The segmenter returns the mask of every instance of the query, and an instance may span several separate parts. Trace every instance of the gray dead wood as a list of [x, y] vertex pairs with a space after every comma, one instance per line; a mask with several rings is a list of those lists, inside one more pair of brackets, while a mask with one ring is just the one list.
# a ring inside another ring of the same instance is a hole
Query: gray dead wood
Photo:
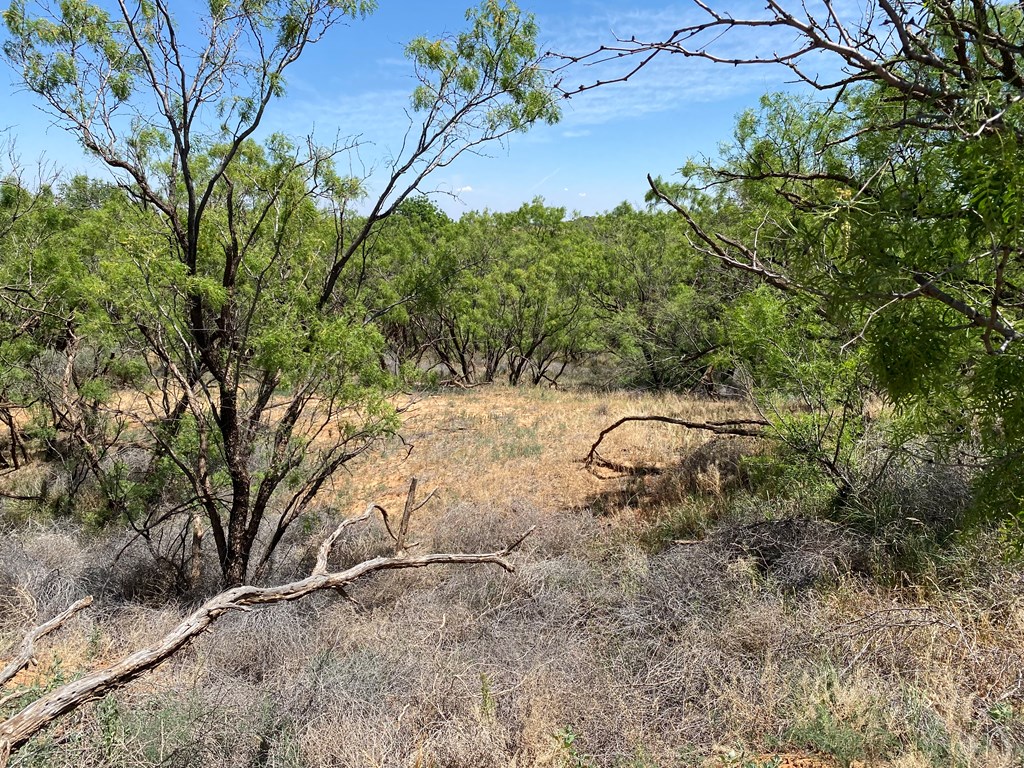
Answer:
[[[409, 523], [405, 514], [396, 541], [396, 550], [392, 555], [372, 558], [339, 572], [328, 572], [328, 560], [333, 547], [346, 528], [368, 520], [376, 510], [386, 516], [385, 509], [372, 502], [361, 515], [343, 520], [321, 544], [315, 565], [309, 577], [286, 584], [270, 587], [240, 586], [225, 591], [213, 597], [156, 642], [133, 653], [109, 667], [89, 673], [46, 694], [0, 724], [0, 768], [6, 768], [9, 756], [21, 747], [33, 736], [67, 713], [124, 685], [158, 666], [185, 647], [220, 617], [230, 611], [247, 610], [255, 606], [294, 601], [321, 590], [341, 590], [346, 585], [364, 576], [380, 571], [423, 567], [441, 564], [469, 564], [492, 563], [512, 573], [514, 568], [507, 558], [533, 532], [532, 527], [518, 539], [502, 549], [488, 553], [457, 553], [408, 556], [403, 530]], [[406, 509], [414, 509], [415, 480], [411, 487]]]
[[712, 422], [695, 422], [667, 416], [651, 415], [653, 416], [628, 416], [620, 419], [600, 432], [598, 437], [585, 458], [583, 463], [589, 468], [597, 465], [616, 471], [630, 473], [637, 469], [632, 467], [608, 460], [601, 456], [597, 450], [606, 436], [624, 424], [631, 422], [658, 422], [711, 432], [715, 434], [750, 437], [764, 437], [764, 428], [771, 426], [768, 421], [757, 419], [740, 419]]
[[32, 629], [24, 638], [17, 652], [10, 662], [0, 672], [0, 687], [4, 686], [26, 667], [35, 663], [35, 644], [38, 640], [57, 629], [72, 616], [91, 604], [93, 599], [90, 595], [77, 601], [64, 611], [46, 622]]

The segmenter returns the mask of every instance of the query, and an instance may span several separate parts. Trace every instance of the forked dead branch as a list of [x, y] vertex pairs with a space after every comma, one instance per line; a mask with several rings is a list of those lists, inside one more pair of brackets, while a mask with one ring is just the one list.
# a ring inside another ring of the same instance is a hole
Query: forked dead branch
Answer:
[[[88, 596], [77, 601], [64, 611], [56, 616], [34, 628], [26, 635], [13, 659], [0, 672], [0, 686], [5, 686], [18, 674], [24, 669], [37, 663], [35, 657], [35, 642], [56, 630], [69, 619], [92, 603], [92, 597]], [[12, 700], [13, 695], [0, 698], [0, 705]]]
[[654, 422], [670, 424], [686, 428], [707, 431], [715, 434], [742, 437], [764, 437], [764, 429], [770, 426], [770, 422], [760, 419], [735, 419], [711, 422], [698, 422], [660, 415], [650, 415], [646, 416], [627, 416], [620, 419], [600, 432], [598, 438], [591, 447], [584, 461], [585, 466], [592, 470], [595, 465], [614, 471], [633, 474], [638, 468], [611, 461], [601, 456], [598, 452], [599, 447], [607, 435], [625, 424], [633, 422]]
[[[226, 590], [214, 596], [157, 641], [102, 669], [94, 671], [59, 687], [29, 704], [0, 724], [0, 768], [6, 768], [10, 755], [59, 718], [83, 705], [125, 685], [163, 663], [210, 627], [218, 618], [231, 611], [247, 611], [256, 606], [295, 601], [321, 590], [340, 590], [361, 577], [380, 571], [423, 567], [441, 564], [494, 564], [511, 573], [515, 568], [508, 558], [533, 531], [532, 527], [504, 548], [488, 553], [436, 553], [414, 556], [408, 552], [417, 545], [406, 540], [410, 518], [431, 496], [418, 505], [415, 498], [417, 481], [413, 478], [397, 530], [392, 529], [387, 511], [377, 503], [371, 503], [362, 514], [343, 520], [320, 545], [314, 567], [307, 578], [276, 586], [260, 587], [245, 585]], [[346, 529], [369, 520], [379, 511], [394, 542], [392, 554], [368, 559], [342, 571], [329, 571], [329, 559], [335, 545]], [[4, 671], [4, 679], [8, 682], [31, 661], [34, 642], [90, 603], [90, 598], [77, 602], [63, 613], [29, 633], [19, 654]]]

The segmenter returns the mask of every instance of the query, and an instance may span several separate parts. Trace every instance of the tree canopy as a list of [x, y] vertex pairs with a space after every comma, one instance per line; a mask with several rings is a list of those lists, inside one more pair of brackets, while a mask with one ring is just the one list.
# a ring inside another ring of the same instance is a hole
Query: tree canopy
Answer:
[[[1021, 160], [1024, 15], [1016, 4], [993, 2], [926, 2], [877, 0], [854, 14], [827, 0], [813, 7], [771, 0], [761, 15], [746, 17], [697, 3], [706, 20], [677, 30], [663, 40], [626, 39], [570, 61], [574, 63], [628, 62], [626, 70], [602, 81], [630, 79], [656, 56], [675, 55], [734, 65], [782, 66], [808, 86], [807, 95], [770, 96], [739, 120], [735, 139], [720, 161], [694, 161], [684, 167], [682, 188], [651, 180], [654, 196], [683, 216], [695, 246], [724, 265], [756, 276], [777, 290], [812, 301], [845, 355], [862, 348], [873, 380], [935, 445], [959, 444], [988, 468], [981, 482], [987, 507], [1012, 528], [1021, 521], [1022, 401], [1021, 296]], [[779, 29], [797, 36], [793, 48], [762, 57], [718, 53], [721, 37], [757, 33]], [[694, 196], [735, 212], [731, 227], [722, 228], [699, 217]]]
[[[324, 147], [276, 135], [258, 138], [263, 117], [286, 87], [286, 73], [308, 48], [332, 34], [341, 21], [368, 14], [373, 3], [308, 0], [212, 2], [193, 28], [186, 28], [165, 0], [118, 4], [114, 12], [88, 2], [32, 3], [16, 0], [3, 14], [10, 37], [3, 54], [28, 89], [112, 171], [120, 188], [102, 205], [70, 223], [85, 238], [62, 268], [81, 263], [83, 271], [74, 284], [79, 297], [57, 314], [64, 373], [55, 386], [55, 423], [71, 434], [87, 470], [99, 478], [110, 505], [144, 535], [169, 514], [156, 501], [175, 497], [173, 508], [188, 525], [177, 559], [198, 563], [204, 534], [212, 532], [225, 585], [257, 578], [290, 525], [309, 510], [338, 469], [397, 424], [385, 400], [387, 375], [379, 364], [383, 341], [359, 294], [364, 271], [342, 280], [372, 248], [382, 225], [430, 175], [465, 152], [558, 115], [553, 93], [537, 60], [535, 22], [511, 3], [487, 2], [467, 12], [468, 30], [451, 39], [413, 41], [407, 49], [418, 83], [410, 98], [413, 141], [392, 158], [379, 192], [360, 215], [352, 215], [352, 201], [364, 194], [362, 180], [343, 177], [335, 168], [345, 144]], [[77, 375], [85, 359], [97, 361], [130, 355], [147, 401], [142, 413], [122, 407], [108, 388], [90, 384], [110, 366], [108, 362], [87, 378]], [[143, 431], [149, 458], [131, 463], [117, 435], [129, 428]], [[37, 259], [53, 254], [36, 243]], [[91, 331], [82, 333], [87, 309]], [[70, 293], [55, 287], [65, 303]]]

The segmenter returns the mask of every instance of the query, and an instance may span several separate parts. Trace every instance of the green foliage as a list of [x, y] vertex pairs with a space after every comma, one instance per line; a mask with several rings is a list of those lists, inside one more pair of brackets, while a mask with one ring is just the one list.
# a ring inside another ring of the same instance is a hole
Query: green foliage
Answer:
[[497, 709], [497, 702], [494, 695], [492, 682], [488, 673], [480, 673], [481, 695], [480, 714], [483, 719], [492, 721], [495, 720]]
[[749, 465], [754, 483], [763, 492], [803, 498], [813, 506], [820, 506], [823, 483], [832, 484], [837, 502], [844, 504], [872, 483], [872, 477], [862, 469], [867, 403], [873, 393], [866, 374], [865, 354], [859, 347], [839, 344], [837, 328], [824, 317], [815, 302], [803, 296], [783, 293], [764, 285], [738, 297], [727, 312], [726, 328], [733, 362], [748, 372], [761, 410], [772, 423], [768, 434], [777, 440], [775, 451], [752, 460]]
[[62, 659], [58, 656], [54, 656], [46, 675], [35, 677], [32, 682], [27, 685], [14, 686], [7, 692], [3, 705], [0, 709], [0, 715], [7, 717], [19, 711], [29, 704], [46, 694], [60, 687], [70, 680], [64, 669]]
[[723, 341], [721, 315], [725, 296], [736, 284], [722, 269], [689, 246], [681, 219], [673, 214], [659, 211], [637, 211], [624, 204], [607, 214], [582, 223], [594, 241], [590, 246], [595, 253], [587, 285], [600, 326], [602, 344], [621, 360], [623, 383], [658, 388], [694, 388], [711, 371]]
[[[741, 117], [721, 163], [695, 162], [684, 167], [685, 183], [664, 191], [690, 211], [689, 226], [720, 261], [761, 277], [766, 286], [740, 299], [730, 311], [727, 336], [771, 414], [775, 431], [795, 453], [809, 457], [842, 487], [856, 475], [856, 448], [864, 432], [858, 412], [873, 387], [897, 410], [895, 444], [914, 434], [927, 437], [939, 460], [951, 460], [961, 450], [974, 455], [980, 467], [977, 510], [1004, 523], [1011, 538], [1018, 538], [1024, 492], [1020, 479], [1024, 409], [1021, 404], [1020, 300], [1024, 165], [1020, 101], [1008, 95], [1020, 87], [993, 63], [1000, 45], [1012, 46], [1021, 28], [1007, 20], [1020, 17], [1019, 8], [989, 5], [972, 23], [991, 26], [992, 35], [967, 36], [985, 77], [970, 69], [953, 69], [965, 79], [954, 87], [939, 57], [887, 61], [821, 103], [809, 96], [773, 95]], [[961, 22], [953, 15], [924, 14], [929, 49], [964, 62], [950, 47]], [[932, 102], [896, 87], [884, 70], [950, 93], [937, 118]], [[800, 401], [807, 413], [786, 408], [786, 399]], [[998, 118], [987, 119], [998, 102]]]
[[[501, 432], [501, 442], [496, 442], [492, 444], [490, 449], [491, 459], [495, 461], [504, 461], [541, 455], [545, 447], [538, 436], [536, 425], [526, 427], [517, 425], [514, 420], [510, 423], [504, 423]], [[500, 423], [507, 420], [495, 418]]]
[[416, 111], [443, 112], [442, 120], [451, 120], [468, 102], [484, 105], [479, 127], [488, 135], [524, 130], [537, 121], [556, 123], [560, 113], [554, 95], [548, 87], [547, 76], [537, 63], [536, 37], [538, 30], [532, 14], [523, 15], [515, 3], [484, 0], [478, 8], [467, 11], [466, 18], [471, 27], [454, 38], [433, 40], [418, 37], [407, 46], [406, 53], [416, 64], [422, 82], [412, 94], [412, 106]]
[[[360, 182], [335, 171], [336, 147], [302, 146], [276, 133], [259, 143], [252, 139], [270, 102], [284, 94], [286, 69], [340, 20], [370, 13], [376, 4], [365, 0], [210, 0], [204, 26], [194, 45], [164, 5], [146, 1], [110, 13], [84, 0], [65, 0], [55, 5], [15, 1], [3, 16], [10, 36], [3, 51], [24, 84], [130, 188], [130, 196], [75, 181], [56, 205], [39, 191], [39, 214], [27, 243], [0, 218], [6, 285], [43, 284], [29, 292], [34, 306], [18, 306], [8, 325], [33, 329], [17, 338], [7, 381], [12, 394], [19, 377], [43, 385], [58, 452], [73, 444], [78, 486], [91, 476], [108, 505], [89, 512], [96, 521], [120, 517], [149, 539], [154, 525], [180, 525], [175, 568], [186, 570], [188, 530], [196, 547], [209, 526], [225, 583], [242, 583], [263, 567], [291, 524], [309, 510], [341, 466], [398, 425], [386, 396], [394, 384], [386, 358], [385, 335], [407, 323], [403, 304], [436, 302], [452, 267], [425, 247], [445, 218], [412, 195], [431, 170], [447, 165], [465, 150], [559, 116], [548, 74], [537, 65], [536, 23], [511, 3], [488, 2], [467, 14], [468, 30], [449, 41], [414, 41], [408, 49], [420, 84], [412, 100], [423, 121], [410, 156], [392, 164], [393, 173], [366, 217], [349, 216], [348, 205], [366, 193]], [[378, 255], [374, 248], [393, 214], [402, 234]], [[117, 407], [125, 383], [137, 388], [145, 410]], [[32, 192], [5, 183], [0, 202], [11, 209]], [[60, 221], [65, 249], [47, 243], [46, 216]], [[128, 431], [142, 448], [133, 453]], [[49, 338], [34, 331], [51, 325]]]
[[47, 767], [73, 749], [78, 756], [96, 765], [142, 765], [181, 766], [195, 764], [197, 754], [214, 761], [240, 761], [245, 765], [273, 765], [298, 768], [305, 764], [296, 741], [294, 725], [279, 714], [273, 702], [264, 698], [245, 712], [221, 708], [195, 692], [182, 696], [153, 696], [137, 707], [115, 695], [108, 695], [96, 704], [74, 732], [36, 738], [17, 753], [15, 765]]
[[729, 499], [712, 496], [702, 496], [694, 494], [678, 503], [670, 505], [657, 515], [643, 537], [644, 545], [652, 551], [660, 551], [670, 547], [677, 540], [697, 540], [703, 538], [729, 509]]
[[560, 768], [593, 768], [596, 764], [593, 757], [582, 752], [578, 743], [579, 737], [570, 726], [566, 726], [555, 734], [556, 745], [559, 751]]
[[565, 209], [547, 207], [539, 199], [509, 214], [469, 214], [453, 223], [425, 202], [402, 206], [381, 235], [381, 258], [370, 267], [381, 269], [380, 278], [368, 284], [367, 299], [383, 317], [393, 355], [420, 364], [429, 351], [430, 362], [442, 366], [451, 376], [467, 382], [492, 381], [503, 371], [511, 384], [555, 382], [567, 365], [588, 353], [594, 333], [592, 315], [578, 290], [589, 268], [585, 242], [574, 223], [565, 220]]
[[703, 380], [714, 381], [714, 367], [723, 363], [725, 298], [738, 288], [737, 280], [689, 246], [675, 216], [655, 211], [636, 211], [626, 205], [601, 216], [567, 219], [565, 209], [551, 208], [538, 199], [510, 213], [470, 213], [453, 223], [423, 201], [402, 204], [379, 234], [377, 258], [367, 263], [362, 283], [363, 299], [382, 322], [392, 357], [421, 367], [440, 366], [450, 377], [465, 382], [492, 381], [503, 373], [511, 383], [556, 383], [565, 370], [605, 350], [619, 359], [618, 380], [631, 385], [694, 388]]
[[880, 704], [865, 703], [862, 708], [849, 711], [837, 711], [834, 700], [828, 699], [814, 705], [806, 717], [796, 723], [787, 734], [787, 738], [820, 753], [833, 756], [846, 768], [856, 761], [877, 761], [897, 756], [900, 746], [899, 741], [889, 728]]

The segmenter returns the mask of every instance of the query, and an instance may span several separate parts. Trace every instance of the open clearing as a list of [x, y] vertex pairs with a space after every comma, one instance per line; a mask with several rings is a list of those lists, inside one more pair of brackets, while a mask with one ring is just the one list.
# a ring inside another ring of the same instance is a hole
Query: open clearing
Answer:
[[[626, 393], [583, 392], [491, 386], [412, 399], [404, 418], [403, 441], [394, 441], [386, 450], [351, 466], [353, 475], [344, 487], [357, 506], [360, 499], [396, 504], [404, 497], [410, 477], [417, 476], [425, 488], [438, 488], [446, 500], [494, 504], [525, 503], [543, 510], [586, 510], [598, 496], [609, 492], [608, 472], [590, 473], [582, 462], [601, 429], [623, 415], [669, 414], [697, 421], [750, 417], [750, 409], [738, 403], [697, 400], [676, 395], [633, 395]], [[625, 424], [603, 447], [604, 454], [617, 460], [650, 467], [668, 467], [709, 439], [707, 434], [663, 424]]]

